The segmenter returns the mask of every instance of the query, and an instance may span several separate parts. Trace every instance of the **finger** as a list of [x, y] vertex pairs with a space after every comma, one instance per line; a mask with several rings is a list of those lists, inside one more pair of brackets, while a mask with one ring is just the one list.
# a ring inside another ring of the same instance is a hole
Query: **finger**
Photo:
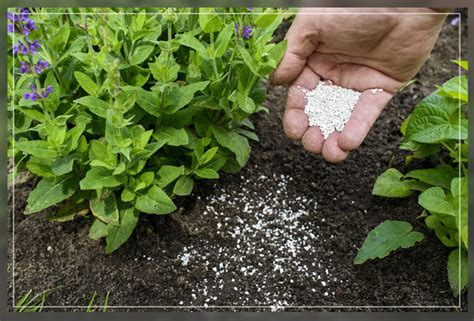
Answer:
[[342, 150], [349, 151], [353, 150], [359, 147], [367, 135], [370, 129], [373, 125], [383, 109], [393, 95], [387, 92], [374, 89], [369, 89], [362, 93], [348, 121], [339, 136], [338, 145]]
[[317, 46], [317, 34], [310, 28], [308, 28], [308, 15], [297, 15], [293, 23], [286, 34], [285, 39], [289, 42], [285, 53], [277, 68], [270, 77], [271, 82], [276, 85], [286, 84], [296, 79], [305, 67], [307, 58], [314, 51]]
[[283, 123], [284, 132], [290, 139], [297, 140], [301, 140], [309, 125], [307, 115], [303, 112], [306, 104], [306, 98], [303, 89], [310, 90], [315, 88], [320, 78], [310, 69], [305, 67], [299, 76], [292, 84], [289, 89], [287, 98]]
[[309, 127], [304, 134], [302, 138], [302, 143], [305, 150], [312, 153], [319, 154], [322, 152], [323, 145], [324, 143], [324, 139], [323, 135], [321, 131], [318, 127]]
[[338, 163], [344, 161], [347, 157], [349, 153], [349, 152], [341, 149], [338, 144], [338, 141], [340, 133], [336, 132], [332, 132], [329, 136], [325, 141], [323, 145], [322, 152], [323, 157], [329, 162], [334, 163]]

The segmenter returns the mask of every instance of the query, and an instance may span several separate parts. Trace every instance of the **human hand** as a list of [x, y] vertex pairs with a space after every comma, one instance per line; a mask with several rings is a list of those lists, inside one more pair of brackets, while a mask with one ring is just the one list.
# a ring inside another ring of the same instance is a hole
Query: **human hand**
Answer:
[[[349, 152], [359, 147], [382, 110], [396, 91], [414, 76], [427, 59], [436, 41], [445, 16], [427, 8], [411, 9], [383, 8], [354, 9], [307, 8], [300, 11], [287, 33], [288, 47], [284, 57], [271, 77], [273, 84], [290, 84], [283, 122], [284, 131], [289, 138], [302, 141], [303, 147], [310, 152], [320, 154], [329, 162], [340, 162], [347, 158]], [[339, 86], [360, 91], [361, 95], [347, 124], [341, 132], [333, 132], [325, 141], [319, 127], [309, 127], [308, 118], [304, 111], [306, 99], [301, 87], [310, 90], [315, 88], [320, 80], [329, 80]], [[375, 88], [383, 89], [383, 91], [371, 92]]]

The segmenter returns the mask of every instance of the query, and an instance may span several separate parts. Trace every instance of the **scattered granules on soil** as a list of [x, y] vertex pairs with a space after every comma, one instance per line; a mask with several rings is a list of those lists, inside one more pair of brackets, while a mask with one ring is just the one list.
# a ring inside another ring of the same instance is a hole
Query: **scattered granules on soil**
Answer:
[[[274, 174], [270, 177], [262, 175], [256, 180], [251, 181], [242, 177], [239, 189], [230, 191], [223, 190], [216, 186], [216, 194], [201, 199], [205, 205], [204, 214], [209, 216], [215, 223], [215, 234], [226, 240], [225, 242], [202, 239], [195, 243], [185, 247], [176, 259], [190, 275], [196, 275], [197, 270], [204, 269], [200, 278], [192, 286], [191, 298], [182, 297], [185, 306], [217, 306], [223, 303], [234, 306], [270, 306], [272, 310], [282, 310], [285, 306], [298, 305], [298, 300], [293, 289], [304, 286], [312, 296], [324, 298], [335, 295], [335, 288], [343, 282], [332, 275], [332, 259], [321, 259], [321, 245], [327, 241], [318, 235], [320, 228], [308, 217], [317, 211], [317, 202], [302, 195], [291, 198], [288, 192], [288, 184], [293, 180], [290, 176]], [[255, 185], [265, 186], [268, 192], [264, 195], [255, 193]], [[228, 209], [244, 208], [240, 213]]]
[[308, 91], [310, 90], [303, 89], [307, 102], [304, 112], [309, 118], [309, 125], [319, 127], [326, 140], [333, 131], [342, 131], [342, 130], [349, 119], [353, 109], [359, 99], [361, 93], [357, 91], [337, 86], [329, 82], [320, 81], [314, 90]]

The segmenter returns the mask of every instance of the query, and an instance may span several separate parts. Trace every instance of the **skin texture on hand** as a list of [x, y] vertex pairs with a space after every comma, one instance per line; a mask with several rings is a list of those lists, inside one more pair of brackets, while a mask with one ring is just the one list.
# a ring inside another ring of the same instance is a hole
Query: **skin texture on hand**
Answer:
[[[389, 101], [395, 92], [414, 76], [427, 59], [438, 37], [445, 15], [439, 14], [428, 8], [353, 8], [305, 8], [299, 12], [285, 37], [288, 41], [288, 48], [281, 62], [270, 78], [274, 84], [289, 84], [283, 125], [286, 135], [292, 140], [301, 140], [304, 148], [310, 152], [320, 154], [329, 162], [341, 162], [347, 157], [349, 152], [359, 147], [384, 107]], [[362, 93], [347, 124], [341, 132], [333, 132], [325, 141], [319, 127], [309, 127], [308, 118], [304, 113], [306, 99], [301, 88], [313, 90], [320, 80], [329, 80], [342, 87], [358, 90]], [[373, 88], [383, 89], [383, 92], [372, 93]]]

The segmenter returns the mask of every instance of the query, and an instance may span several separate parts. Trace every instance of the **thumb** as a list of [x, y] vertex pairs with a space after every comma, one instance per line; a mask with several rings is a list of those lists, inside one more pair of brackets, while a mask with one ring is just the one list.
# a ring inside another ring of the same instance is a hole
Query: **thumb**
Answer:
[[311, 15], [306, 15], [298, 14], [288, 31], [285, 38], [288, 42], [288, 46], [284, 56], [277, 68], [270, 77], [271, 82], [276, 85], [286, 84], [292, 82], [303, 70], [306, 64], [306, 60], [309, 55], [314, 52], [318, 44], [318, 34], [311, 25]]

